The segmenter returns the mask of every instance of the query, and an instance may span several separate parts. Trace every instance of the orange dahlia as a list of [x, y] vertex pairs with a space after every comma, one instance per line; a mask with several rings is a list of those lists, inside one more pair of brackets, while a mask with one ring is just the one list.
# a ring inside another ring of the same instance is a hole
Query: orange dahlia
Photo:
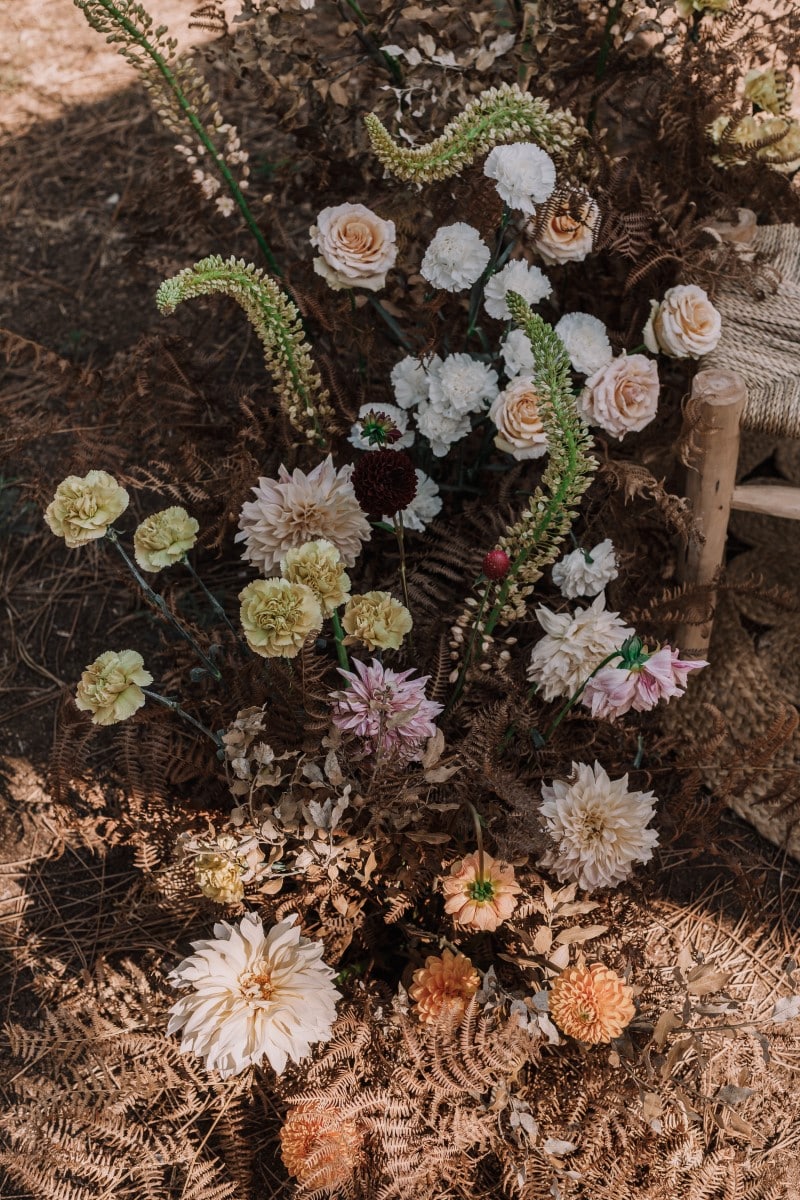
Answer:
[[302, 1186], [311, 1191], [326, 1189], [332, 1191], [343, 1186], [351, 1177], [361, 1150], [362, 1136], [356, 1123], [348, 1119], [343, 1119], [338, 1109], [313, 1103], [302, 1103], [290, 1108], [280, 1133], [282, 1157], [286, 1169]]
[[456, 1021], [462, 1016], [471, 997], [478, 990], [480, 978], [470, 959], [461, 954], [454, 954], [446, 948], [440, 956], [431, 956], [426, 959], [424, 967], [415, 971], [409, 994], [416, 1006], [416, 1013], [422, 1023], [434, 1024], [445, 1011]]
[[564, 1033], [578, 1040], [593, 1044], [606, 1043], [619, 1036], [634, 1016], [633, 990], [610, 969], [598, 962], [588, 967], [572, 967], [565, 970], [554, 980], [549, 999], [549, 1010], [553, 1020]]
[[474, 929], [492, 931], [509, 918], [517, 904], [517, 896], [521, 889], [515, 881], [513, 866], [496, 861], [489, 854], [484, 854], [482, 868], [479, 859], [479, 853], [475, 852], [453, 864], [450, 875], [444, 878], [442, 884], [445, 899], [445, 911], [452, 915], [456, 924]]

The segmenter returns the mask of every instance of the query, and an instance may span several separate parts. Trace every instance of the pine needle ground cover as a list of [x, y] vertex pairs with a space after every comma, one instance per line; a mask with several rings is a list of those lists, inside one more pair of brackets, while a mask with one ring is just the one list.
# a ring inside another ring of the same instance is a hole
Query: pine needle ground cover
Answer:
[[[800, 218], [800, 127], [794, 77], [800, 27], [792, 5], [715, 0], [450, 4], [292, 0], [219, 3], [54, 0], [52, 28], [23, 6], [7, 22], [20, 55], [0, 77], [11, 115], [0, 148], [4, 256], [0, 345], [3, 808], [0, 1196], [30, 1200], [247, 1200], [251, 1198], [777, 1200], [798, 1197], [798, 865], [729, 812], [745, 776], [764, 775], [764, 808], [792, 818], [798, 785], [784, 753], [797, 728], [796, 694], [779, 674], [767, 732], [739, 738], [709, 687], [725, 647], [718, 638], [704, 660], [676, 642], [676, 627], [709, 614], [712, 596], [677, 580], [681, 549], [703, 535], [681, 491], [698, 421], [684, 397], [722, 332], [715, 295], [731, 277], [759, 296], [778, 283], [743, 231]], [[114, 85], [58, 101], [38, 84], [38, 61], [70, 62], [78, 46]], [[736, 565], [742, 546], [732, 536], [721, 596], [794, 614], [796, 594]]]

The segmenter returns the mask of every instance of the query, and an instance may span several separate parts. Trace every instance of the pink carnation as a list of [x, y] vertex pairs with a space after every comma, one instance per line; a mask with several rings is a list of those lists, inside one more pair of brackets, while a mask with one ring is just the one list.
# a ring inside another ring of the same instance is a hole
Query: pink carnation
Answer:
[[672, 697], [684, 695], [689, 673], [709, 665], [705, 660], [681, 661], [678, 651], [666, 645], [643, 660], [630, 666], [604, 668], [588, 681], [580, 701], [590, 708], [593, 716], [612, 721], [631, 710], [650, 711], [662, 700], [669, 701]]
[[349, 685], [346, 689], [330, 694], [334, 701], [333, 722], [339, 729], [353, 732], [364, 741], [366, 749], [372, 753], [395, 754], [402, 760], [409, 761], [419, 757], [423, 742], [436, 733], [434, 719], [442, 710], [443, 705], [425, 698], [425, 687], [430, 675], [411, 680], [412, 670], [396, 672], [374, 659], [370, 665], [354, 660], [355, 673], [338, 669]]

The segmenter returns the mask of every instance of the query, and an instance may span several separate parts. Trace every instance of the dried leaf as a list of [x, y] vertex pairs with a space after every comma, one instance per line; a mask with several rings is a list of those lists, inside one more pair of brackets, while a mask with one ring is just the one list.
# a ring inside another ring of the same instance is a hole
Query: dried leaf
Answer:
[[608, 927], [603, 925], [591, 925], [593, 926], [582, 927], [576, 926], [560, 932], [555, 939], [558, 944], [565, 945], [582, 943], [592, 939], [598, 937], [607, 932]]

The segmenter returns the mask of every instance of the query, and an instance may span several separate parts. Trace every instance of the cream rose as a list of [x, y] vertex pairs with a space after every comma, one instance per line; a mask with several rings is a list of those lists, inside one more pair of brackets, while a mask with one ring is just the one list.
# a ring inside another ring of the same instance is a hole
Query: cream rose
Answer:
[[69, 476], [57, 487], [54, 499], [47, 508], [44, 515], [46, 523], [57, 536], [63, 537], [68, 548], [76, 548], [89, 542], [103, 537], [111, 525], [127, 508], [129, 500], [128, 494], [112, 476], [103, 471], [92, 470], [85, 477]]
[[547, 441], [539, 409], [539, 398], [535, 390], [533, 378], [527, 374], [516, 377], [496, 398], [488, 412], [498, 431], [494, 441], [496, 447], [509, 453], [517, 460], [540, 458], [547, 451]]
[[145, 571], [156, 572], [181, 560], [194, 545], [199, 527], [197, 520], [191, 517], [185, 509], [179, 506], [173, 506], [149, 516], [139, 525], [134, 534], [134, 552], [137, 563]]
[[322, 624], [322, 614], [320, 604], [314, 593], [307, 585], [282, 579], [253, 580], [239, 595], [241, 624], [248, 644], [255, 653], [267, 658], [279, 657], [290, 658], [296, 657], [311, 632], [318, 632]]
[[590, 424], [596, 425], [621, 440], [626, 433], [641, 430], [655, 417], [658, 405], [659, 382], [656, 362], [640, 354], [627, 355], [623, 354], [588, 378], [584, 389], [578, 399], [579, 407]]
[[363, 204], [344, 204], [323, 209], [318, 215], [317, 222], [309, 231], [312, 244], [322, 255], [314, 260], [314, 270], [335, 290], [356, 287], [377, 291], [385, 285], [387, 272], [394, 266], [397, 254], [395, 224], [391, 221], [383, 220]]
[[84, 670], [76, 690], [76, 705], [80, 710], [92, 712], [91, 720], [94, 724], [109, 726], [124, 721], [145, 704], [145, 696], [141, 688], [152, 682], [152, 676], [145, 670], [142, 657], [135, 651], [128, 650], [120, 652], [108, 651], [101, 655]]
[[535, 249], [547, 265], [555, 265], [569, 261], [582, 261], [593, 251], [595, 231], [599, 220], [599, 210], [595, 201], [588, 196], [580, 202], [566, 200], [549, 216], [534, 243]]
[[710, 301], [705, 291], [697, 285], [679, 285], [668, 290], [660, 304], [652, 300], [650, 316], [643, 332], [643, 339], [646, 346], [653, 354], [662, 351], [666, 354], [678, 358], [698, 358], [712, 351], [718, 344], [721, 334], [721, 315]]

